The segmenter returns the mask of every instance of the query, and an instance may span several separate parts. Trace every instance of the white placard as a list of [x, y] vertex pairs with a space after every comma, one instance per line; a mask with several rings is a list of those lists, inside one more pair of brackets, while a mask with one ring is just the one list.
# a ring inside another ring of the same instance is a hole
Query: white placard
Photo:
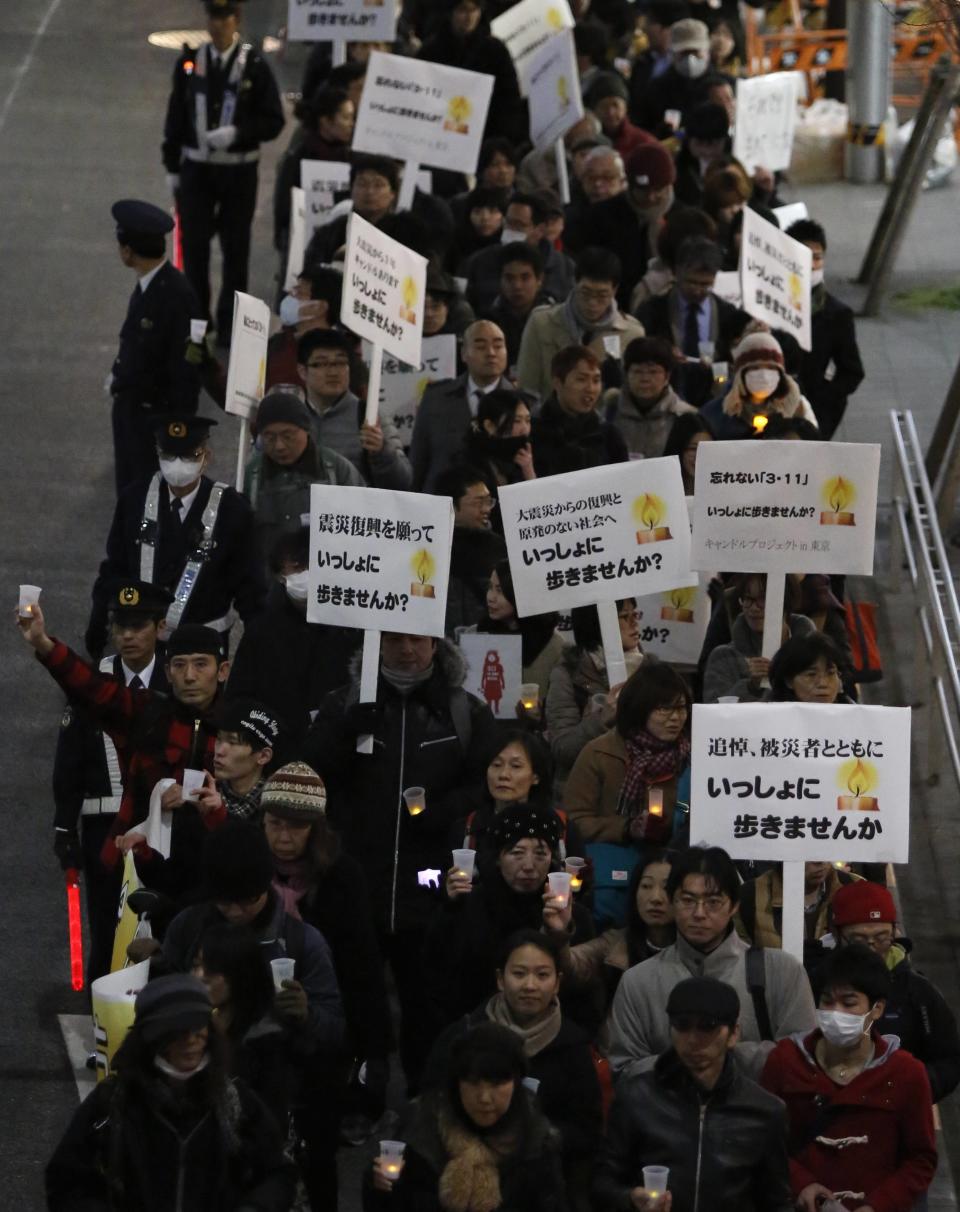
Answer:
[[353, 135], [352, 150], [390, 156], [411, 163], [473, 174], [487, 118], [494, 78], [489, 75], [376, 51], [371, 54]]
[[878, 482], [881, 449], [880, 445], [826, 442], [746, 440], [702, 443], [698, 449], [695, 481], [691, 567], [702, 570], [722, 569], [731, 572], [762, 572], [849, 573], [872, 576]]
[[291, 292], [296, 285], [297, 279], [303, 268], [306, 246], [306, 204], [304, 190], [294, 185], [291, 189], [290, 223], [289, 230], [288, 250], [284, 288], [285, 292]]
[[635, 599], [640, 616], [640, 644], [645, 654], [673, 664], [694, 666], [698, 663], [712, 609], [705, 578], [700, 578], [686, 586]]
[[330, 213], [336, 202], [335, 194], [350, 190], [350, 164], [343, 162], [332, 161], [302, 160], [301, 165], [301, 186], [304, 192], [305, 226], [308, 239], [317, 228], [328, 222]]
[[234, 308], [224, 407], [226, 412], [248, 419], [254, 414], [264, 392], [267, 347], [269, 336], [270, 310], [267, 304], [248, 294], [237, 291], [234, 295]]
[[801, 76], [796, 72], [774, 72], [736, 80], [736, 116], [733, 153], [751, 175], [759, 165], [773, 172], [790, 168]]
[[692, 731], [691, 844], [720, 846], [737, 860], [907, 862], [909, 855], [910, 771], [910, 708], [794, 703], [741, 703], [733, 705], [694, 705]]
[[453, 507], [451, 498], [367, 488], [312, 484], [311, 489], [309, 586], [307, 621], [379, 631], [396, 631], [420, 635], [443, 636], [453, 527]]
[[584, 115], [576, 56], [572, 32], [565, 30], [544, 42], [529, 58], [529, 101], [530, 137], [536, 148], [541, 150], [556, 142]]
[[743, 224], [740, 266], [742, 297], [742, 306], [749, 314], [766, 322], [773, 328], [785, 330], [794, 336], [804, 350], [811, 350], [811, 285], [812, 253], [809, 247], [789, 237], [747, 206], [743, 211]]
[[420, 365], [426, 270], [426, 259], [387, 235], [355, 213], [351, 213], [347, 228], [341, 316], [342, 323], [355, 334], [392, 353], [410, 365]]
[[773, 213], [781, 229], [785, 231], [795, 222], [808, 219], [808, 209], [805, 203], [801, 201], [784, 205], [773, 209]]
[[[390, 354], [383, 355], [378, 410], [380, 415], [393, 422], [405, 447], [409, 446], [417, 411], [425, 389], [432, 382], [456, 377], [456, 336], [451, 333], [422, 338], [420, 366], [410, 366]], [[372, 350], [371, 346], [364, 342], [364, 357], [368, 362]]]
[[521, 94], [525, 96], [529, 93], [529, 64], [531, 56], [549, 37], [563, 30], [573, 29], [575, 23], [567, 0], [521, 0], [496, 17], [490, 24], [492, 34], [506, 45], [513, 59]]
[[311, 41], [392, 42], [396, 36], [397, 12], [397, 0], [289, 0], [286, 37], [290, 41]]
[[600, 467], [503, 486], [498, 493], [516, 597], [517, 614], [522, 616], [668, 590], [689, 576], [690, 530], [678, 459], [674, 456]]
[[463, 684], [465, 689], [487, 704], [496, 719], [515, 719], [522, 681], [522, 636], [464, 632], [459, 636], [458, 643], [467, 664], [467, 674]]
[[732, 271], [722, 271], [716, 274], [713, 292], [719, 298], [737, 307], [741, 307], [742, 295], [739, 270]]

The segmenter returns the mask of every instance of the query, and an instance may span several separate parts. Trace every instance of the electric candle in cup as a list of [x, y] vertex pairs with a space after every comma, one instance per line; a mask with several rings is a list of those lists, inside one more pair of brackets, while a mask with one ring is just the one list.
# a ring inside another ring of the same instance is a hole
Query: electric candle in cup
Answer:
[[642, 1170], [644, 1191], [653, 1199], [658, 1199], [666, 1192], [669, 1173], [669, 1168], [660, 1166], [644, 1166]]
[[24, 618], [28, 618], [32, 616], [34, 612], [34, 608], [39, 604], [39, 598], [41, 591], [41, 587], [27, 584], [22, 584], [19, 588], [19, 601], [18, 612], [20, 617]]
[[566, 908], [569, 902], [572, 884], [572, 875], [568, 872], [549, 872], [548, 877], [549, 892], [557, 903], [557, 908]]
[[476, 853], [473, 849], [454, 849], [452, 852], [453, 864], [454, 868], [461, 874], [466, 877], [472, 879], [474, 873]]
[[295, 967], [295, 959], [291, 957], [278, 957], [270, 961], [274, 987], [277, 992], [282, 991], [283, 981], [294, 981]]
[[534, 710], [538, 708], [540, 697], [540, 689], [539, 684], [531, 683], [523, 683], [519, 689], [519, 695], [520, 701], [525, 710]]
[[406, 1143], [392, 1140], [381, 1140], [379, 1143], [382, 1172], [389, 1181], [394, 1182], [399, 1176], [403, 1166], [403, 1154]]
[[571, 856], [566, 858], [564, 863], [565, 869], [571, 876], [571, 891], [575, 893], [581, 890], [583, 879], [583, 871], [586, 865], [585, 859]]
[[662, 788], [654, 787], [648, 788], [648, 811], [651, 816], [656, 817], [663, 817], [663, 792]]
[[425, 788], [421, 787], [411, 787], [403, 790], [403, 796], [408, 812], [411, 816], [415, 816], [425, 811]]

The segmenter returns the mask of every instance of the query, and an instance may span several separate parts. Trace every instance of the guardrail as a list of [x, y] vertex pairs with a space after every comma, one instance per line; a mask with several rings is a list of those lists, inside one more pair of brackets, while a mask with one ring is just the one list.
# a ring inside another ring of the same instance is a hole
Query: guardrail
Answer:
[[890, 577], [893, 591], [899, 591], [905, 566], [917, 601], [917, 651], [925, 650], [931, 672], [927, 683], [920, 660], [914, 662], [914, 699], [923, 699], [931, 689], [942, 727], [938, 728], [931, 709], [927, 758], [927, 782], [931, 787], [939, 783], [944, 756], [949, 757], [958, 789], [960, 784], [960, 608], [939, 524], [935, 503], [912, 413], [893, 410], [890, 414], [895, 453], [893, 505], [890, 551]]

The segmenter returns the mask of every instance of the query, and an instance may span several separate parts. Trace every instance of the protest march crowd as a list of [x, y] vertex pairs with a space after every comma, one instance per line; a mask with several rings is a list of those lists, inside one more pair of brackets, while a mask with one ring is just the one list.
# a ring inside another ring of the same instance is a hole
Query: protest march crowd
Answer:
[[[54, 770], [54, 850], [65, 872], [81, 872], [100, 1081], [74, 1114], [45, 1172], [51, 1212], [278, 1212], [361, 1200], [367, 1212], [904, 1211], [923, 1208], [937, 1162], [933, 1105], [960, 1084], [960, 1038], [952, 1009], [915, 964], [887, 875], [907, 855], [909, 715], [859, 701], [881, 672], [869, 608], [848, 598], [846, 574], [871, 572], [878, 448], [829, 442], [864, 375], [851, 314], [824, 279], [829, 238], [818, 218], [785, 214], [760, 118], [796, 108], [792, 82], [772, 78], [743, 163], [744, 31], [737, 0], [407, 1], [382, 42], [351, 40], [356, 31], [382, 32], [383, 4], [297, 0], [289, 11], [316, 31], [272, 203], [279, 276], [270, 325], [245, 308], [260, 149], [290, 126], [269, 59], [244, 37], [242, 3], [206, 0], [209, 39], [178, 56], [161, 149], [174, 207], [128, 198], [113, 207], [120, 258], [137, 278], [110, 378], [117, 498], [81, 654], [59, 639], [32, 586], [22, 586], [17, 626], [65, 697]], [[209, 478], [217, 407], [244, 417], [237, 488]], [[345, 1147], [368, 1150], [361, 1192], [347, 1191], [337, 1168]], [[219, 298], [209, 285], [214, 234], [224, 258]], [[245, 408], [236, 405], [251, 348], [254, 386]], [[841, 794], [830, 804], [823, 783], [842, 758]]]

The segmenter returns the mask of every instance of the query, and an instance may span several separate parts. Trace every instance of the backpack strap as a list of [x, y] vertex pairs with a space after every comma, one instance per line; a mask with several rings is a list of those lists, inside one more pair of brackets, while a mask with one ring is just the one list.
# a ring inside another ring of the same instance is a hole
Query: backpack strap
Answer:
[[469, 697], [461, 687], [455, 687], [450, 690], [449, 699], [449, 708], [452, 722], [464, 757], [468, 754], [472, 737], [472, 720]]
[[754, 1011], [762, 1041], [773, 1041], [774, 1037], [765, 994], [766, 982], [764, 948], [751, 946], [746, 955], [746, 974], [747, 986], [753, 1002]]

